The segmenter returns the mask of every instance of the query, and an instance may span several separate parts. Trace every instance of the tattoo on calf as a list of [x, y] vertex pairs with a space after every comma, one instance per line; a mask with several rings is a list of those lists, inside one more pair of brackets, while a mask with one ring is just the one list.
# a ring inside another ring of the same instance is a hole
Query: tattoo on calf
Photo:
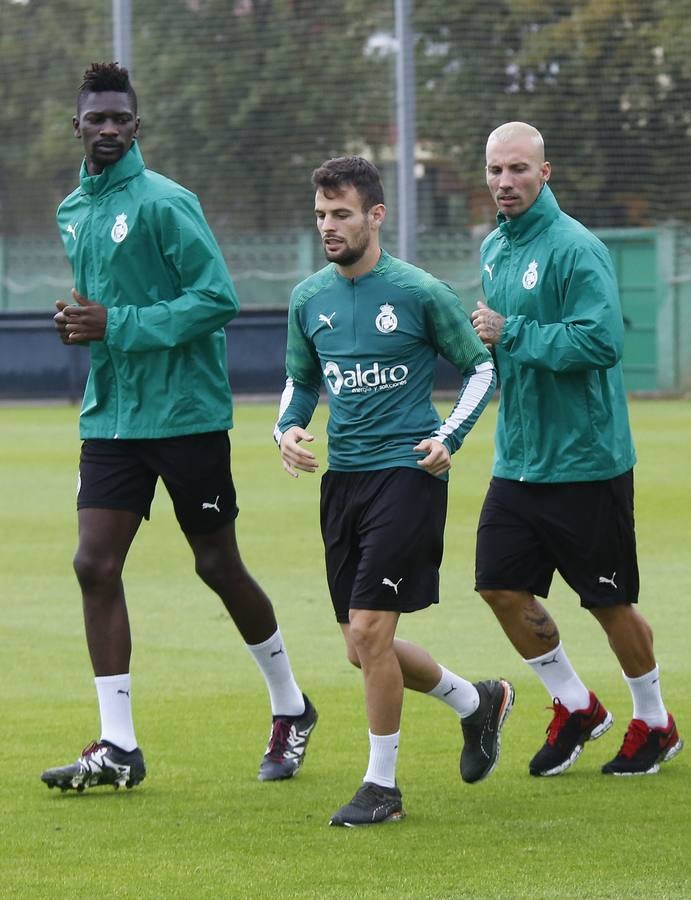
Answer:
[[551, 642], [558, 637], [558, 630], [554, 622], [549, 615], [545, 612], [534, 614], [526, 612], [524, 617], [527, 623], [532, 630], [535, 637], [542, 641]]

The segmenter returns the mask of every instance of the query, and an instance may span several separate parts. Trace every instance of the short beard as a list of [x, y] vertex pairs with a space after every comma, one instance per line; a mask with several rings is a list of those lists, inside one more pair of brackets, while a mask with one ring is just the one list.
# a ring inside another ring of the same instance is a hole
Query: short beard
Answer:
[[364, 254], [366, 249], [366, 245], [352, 248], [350, 247], [336, 253], [333, 253], [324, 248], [326, 257], [329, 262], [333, 262], [345, 268], [352, 266], [360, 260]]
[[362, 241], [353, 246], [346, 247], [334, 253], [329, 251], [324, 245], [324, 250], [327, 260], [345, 268], [349, 267], [359, 262], [367, 250], [369, 245], [369, 232], [364, 230]]

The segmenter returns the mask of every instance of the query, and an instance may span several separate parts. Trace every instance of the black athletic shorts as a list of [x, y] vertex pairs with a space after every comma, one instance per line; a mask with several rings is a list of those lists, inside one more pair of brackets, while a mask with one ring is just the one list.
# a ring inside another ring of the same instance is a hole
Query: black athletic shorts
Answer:
[[582, 607], [599, 608], [638, 602], [639, 583], [634, 522], [634, 497], [633, 474], [632, 470], [606, 481], [535, 484], [493, 477], [481, 512], [477, 533], [476, 558], [476, 589], [526, 591], [542, 597], [547, 597], [555, 569], [580, 597]]
[[358, 472], [326, 472], [321, 481], [321, 527], [325, 550], [327, 579], [337, 622], [348, 623], [350, 609], [364, 609], [409, 612], [424, 608], [439, 601], [439, 572], [443, 551], [443, 538], [446, 515], [448, 482], [406, 466], [381, 470]]
[[129, 511], [148, 519], [158, 477], [162, 479], [173, 503], [178, 522], [185, 534], [203, 534], [213, 532], [234, 520], [238, 513], [235, 490], [230, 469], [230, 442], [227, 432], [219, 431], [168, 438], [124, 440], [120, 439], [87, 439], [82, 444], [80, 459], [77, 509], [94, 508]]

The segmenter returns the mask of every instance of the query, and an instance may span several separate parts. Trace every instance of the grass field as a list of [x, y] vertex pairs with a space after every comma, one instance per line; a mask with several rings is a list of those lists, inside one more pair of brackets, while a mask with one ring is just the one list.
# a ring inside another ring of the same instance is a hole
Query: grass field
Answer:
[[[157, 495], [151, 523], [142, 526], [125, 573], [134, 640], [133, 669], [135, 723], [150, 773], [134, 791], [49, 792], [38, 779], [44, 767], [69, 762], [98, 732], [97, 709], [71, 560], [76, 538], [74, 504], [78, 411], [65, 407], [0, 407], [0, 454], [2, 477], [0, 568], [2, 738], [0, 745], [0, 896], [23, 898], [669, 898], [690, 897], [690, 746], [655, 777], [622, 779], [602, 777], [598, 767], [615, 753], [630, 715], [629, 694], [598, 627], [559, 581], [549, 599], [567, 649], [582, 676], [614, 713], [616, 727], [586, 749], [575, 768], [557, 779], [529, 778], [526, 764], [545, 736], [547, 696], [472, 590], [474, 528], [490, 470], [494, 407], [488, 410], [454, 462], [441, 606], [402, 620], [400, 635], [424, 644], [441, 662], [473, 679], [502, 675], [514, 682], [518, 700], [504, 732], [502, 764], [488, 781], [469, 787], [458, 778], [459, 730], [449, 709], [423, 696], [406, 694], [399, 771], [408, 817], [399, 824], [359, 830], [327, 828], [329, 814], [350, 797], [366, 768], [367, 730], [360, 675], [346, 664], [326, 593], [317, 517], [318, 479], [286, 477], [270, 440], [274, 406], [237, 404], [232, 461], [241, 507], [238, 536], [247, 564], [272, 596], [299, 681], [319, 708], [320, 718], [303, 771], [288, 783], [258, 783], [255, 775], [270, 724], [268, 702], [259, 673], [218, 602], [193, 575], [189, 550], [177, 530], [165, 491]], [[630, 406], [637, 447], [637, 517], [643, 611], [655, 630], [665, 697], [688, 741], [691, 728], [689, 626], [691, 618], [691, 403], [636, 401]], [[316, 420], [317, 452], [325, 459], [322, 415]]]

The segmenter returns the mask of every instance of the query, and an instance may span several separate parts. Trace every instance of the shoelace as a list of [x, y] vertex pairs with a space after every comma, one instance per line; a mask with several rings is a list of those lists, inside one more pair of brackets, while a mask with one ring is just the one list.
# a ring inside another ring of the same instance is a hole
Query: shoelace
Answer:
[[546, 730], [547, 738], [547, 743], [553, 744], [556, 742], [559, 732], [570, 716], [569, 710], [560, 702], [559, 698], [554, 698], [553, 706], [545, 708], [553, 710], [553, 717]]
[[99, 742], [93, 741], [83, 749], [81, 755], [83, 757], [91, 755], [101, 749], [103, 745]]
[[619, 754], [628, 758], [632, 758], [641, 747], [646, 743], [650, 729], [642, 720], [632, 719], [625, 734], [623, 743]]
[[292, 725], [292, 722], [282, 719], [277, 719], [273, 724], [267, 754], [274, 758], [280, 758], [284, 755]]

